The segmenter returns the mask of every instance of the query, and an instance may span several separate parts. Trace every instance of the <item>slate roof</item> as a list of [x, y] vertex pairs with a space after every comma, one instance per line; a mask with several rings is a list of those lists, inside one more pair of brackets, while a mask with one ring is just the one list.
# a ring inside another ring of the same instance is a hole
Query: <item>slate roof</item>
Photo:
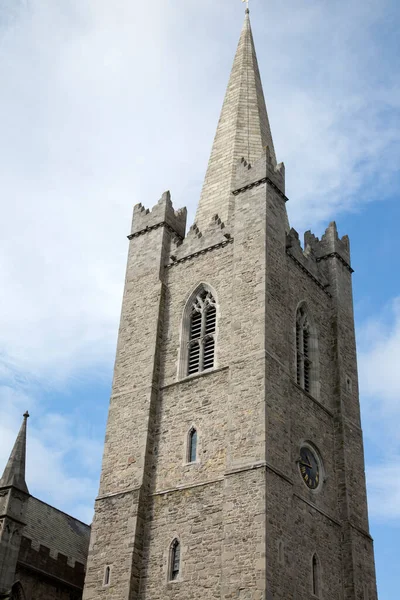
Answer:
[[32, 545], [38, 546], [41, 545], [49, 548], [51, 555], [56, 558], [59, 553], [68, 557], [68, 563], [73, 565], [76, 561], [86, 566], [90, 533], [90, 526], [51, 506], [43, 502], [32, 496], [28, 499], [25, 519], [26, 525], [23, 536], [32, 540]]

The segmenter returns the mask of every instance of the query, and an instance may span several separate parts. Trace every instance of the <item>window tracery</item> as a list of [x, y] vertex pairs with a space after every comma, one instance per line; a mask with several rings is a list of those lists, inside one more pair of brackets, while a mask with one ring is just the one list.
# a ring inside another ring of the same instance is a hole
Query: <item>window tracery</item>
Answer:
[[217, 314], [216, 309], [216, 303], [211, 291], [205, 289], [201, 289], [194, 299], [190, 311], [190, 323], [188, 349], [187, 375], [199, 373], [213, 368], [215, 363], [215, 341]]

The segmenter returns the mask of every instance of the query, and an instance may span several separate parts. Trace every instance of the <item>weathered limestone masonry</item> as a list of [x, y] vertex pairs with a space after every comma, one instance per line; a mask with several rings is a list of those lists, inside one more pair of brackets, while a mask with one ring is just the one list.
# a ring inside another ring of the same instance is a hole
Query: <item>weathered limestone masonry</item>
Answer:
[[[196, 222], [185, 237], [186, 211], [175, 212], [167, 192], [150, 213], [139, 204], [134, 212], [113, 385], [100, 486], [90, 546], [84, 600], [310, 600], [377, 600], [373, 551], [368, 525], [362, 437], [360, 423], [349, 245], [347, 237], [340, 239], [332, 222], [320, 240], [307, 231], [303, 251], [297, 232], [289, 227], [286, 206], [284, 165], [277, 165], [265, 107], [249, 20], [247, 13], [219, 125]], [[188, 303], [197, 289], [211, 290], [217, 306], [214, 368], [188, 376], [185, 368], [189, 344]], [[296, 314], [306, 305], [310, 328], [312, 388], [300, 385]], [[301, 476], [300, 453], [305, 443], [318, 450], [321, 482], [313, 490]], [[181, 544], [178, 575], [171, 577], [171, 544], [177, 538]], [[188, 434], [194, 427], [198, 436], [196, 461], [188, 461]], [[248, 161], [249, 143], [255, 156]], [[223, 156], [221, 139], [227, 147]]]
[[150, 213], [139, 204], [134, 211], [118, 345], [103, 462], [103, 467], [89, 552], [89, 566], [84, 597], [88, 598], [97, 597], [102, 584], [108, 556], [114, 556], [111, 586], [101, 591], [105, 598], [138, 598], [141, 561], [143, 550], [143, 530], [146, 519], [146, 507], [153, 473], [148, 463], [152, 454], [160, 374], [160, 355], [165, 297], [165, 263], [168, 259], [173, 238], [181, 239], [184, 235], [186, 223], [186, 210], [174, 211], [167, 192]]

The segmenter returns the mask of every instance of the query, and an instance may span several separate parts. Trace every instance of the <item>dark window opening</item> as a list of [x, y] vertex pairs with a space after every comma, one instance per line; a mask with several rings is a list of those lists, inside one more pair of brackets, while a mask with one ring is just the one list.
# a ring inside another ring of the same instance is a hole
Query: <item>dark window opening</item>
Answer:
[[188, 462], [193, 463], [191, 462], [196, 462], [197, 456], [197, 432], [194, 428], [190, 432], [189, 436], [188, 455]]
[[180, 544], [178, 540], [175, 540], [171, 547], [171, 557], [170, 580], [175, 580], [178, 578], [180, 571]]
[[319, 578], [319, 565], [318, 560], [315, 554], [314, 555], [312, 561], [312, 591], [313, 595], [319, 597], [319, 591], [320, 593], [319, 586], [320, 585]]

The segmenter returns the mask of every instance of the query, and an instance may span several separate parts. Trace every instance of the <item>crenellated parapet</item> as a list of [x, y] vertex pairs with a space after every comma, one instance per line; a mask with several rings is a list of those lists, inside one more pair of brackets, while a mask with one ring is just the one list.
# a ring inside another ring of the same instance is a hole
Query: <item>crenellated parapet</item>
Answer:
[[225, 225], [217, 213], [211, 219], [207, 227], [201, 232], [196, 223], [192, 225], [186, 237], [182, 242], [177, 244], [172, 248], [170, 260], [167, 266], [170, 267], [184, 260], [188, 260], [200, 254], [225, 246], [233, 241], [229, 228], [227, 229]]
[[187, 215], [187, 209], [183, 208], [176, 210], [173, 207], [170, 192], [166, 191], [155, 206], [151, 210], [147, 209], [140, 203], [134, 206], [131, 233], [129, 239], [136, 237], [153, 229], [164, 226], [170, 230], [179, 240], [183, 239], [185, 235]]
[[322, 289], [329, 295], [329, 281], [325, 273], [324, 269], [321, 268], [318, 262], [316, 252], [316, 245], [319, 244], [319, 239], [309, 232], [304, 237], [304, 251], [301, 245], [298, 232], [293, 227], [286, 236], [286, 252], [294, 261], [300, 269], [304, 272]]
[[350, 257], [350, 244], [348, 236], [346, 235], [340, 238], [338, 234], [336, 223], [333, 220], [329, 225], [322, 237], [315, 246], [315, 251], [318, 262], [324, 261], [333, 258], [339, 260], [351, 273], [352, 271]]
[[268, 146], [266, 146], [262, 155], [252, 165], [244, 158], [239, 161], [236, 172], [236, 176], [232, 192], [235, 196], [243, 192], [252, 187], [266, 183], [272, 186], [285, 201], [287, 200], [285, 193], [285, 168], [283, 163], [275, 164], [273, 157]]
[[330, 281], [330, 271], [327, 267], [326, 260], [333, 259], [339, 260], [340, 262], [348, 271], [353, 272], [350, 263], [350, 252], [349, 239], [347, 235], [339, 238], [335, 221], [331, 222], [323, 235], [320, 239], [310, 231], [306, 231], [304, 235], [304, 250], [301, 245], [298, 232], [292, 228], [286, 237], [286, 249], [287, 253], [297, 264], [306, 273], [329, 295]]
[[18, 568], [28, 570], [40, 570], [44, 575], [82, 589], [83, 587], [85, 571], [85, 566], [81, 563], [59, 552], [55, 554], [47, 547], [41, 544], [34, 544], [31, 539], [22, 536], [20, 551], [18, 558]]

